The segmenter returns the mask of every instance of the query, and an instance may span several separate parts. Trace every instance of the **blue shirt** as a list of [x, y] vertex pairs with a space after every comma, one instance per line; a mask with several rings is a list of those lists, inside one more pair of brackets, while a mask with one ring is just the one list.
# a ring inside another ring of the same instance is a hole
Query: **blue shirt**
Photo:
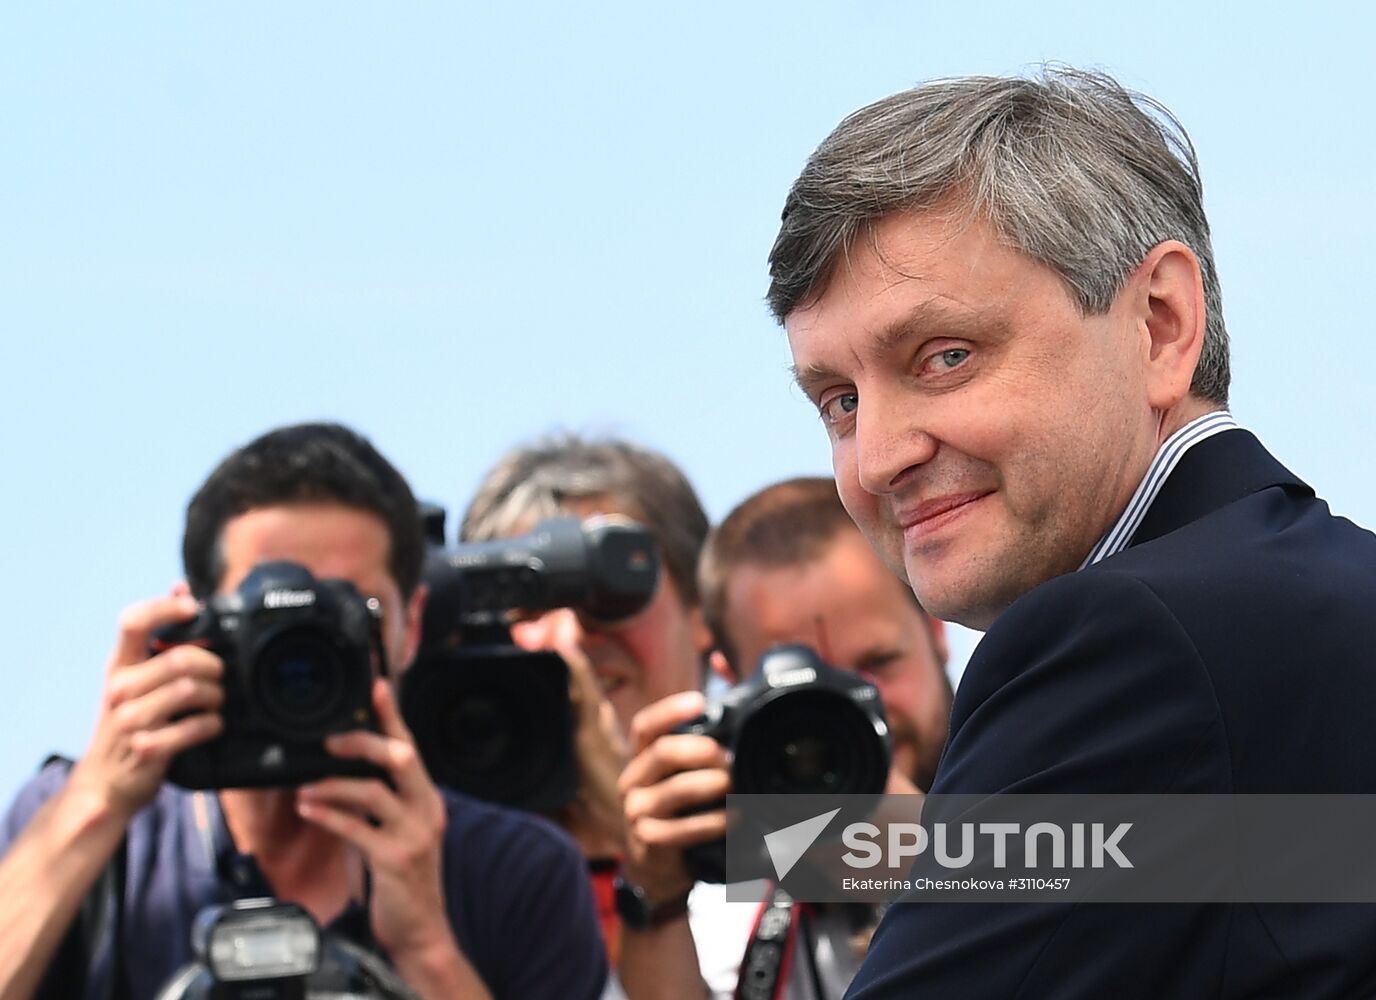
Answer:
[[[459, 945], [495, 998], [597, 998], [608, 975], [605, 952], [583, 857], [568, 836], [545, 820], [441, 789], [448, 811], [442, 872], [448, 915]], [[189, 936], [196, 914], [204, 907], [241, 897], [273, 894], [252, 858], [236, 852], [214, 793], [194, 793], [166, 783], [129, 826], [120, 944], [122, 969], [133, 1000], [152, 997], [176, 972], [194, 959]], [[45, 800], [58, 792], [67, 776], [63, 765], [50, 765], [21, 789], [0, 830], [1, 856]], [[367, 915], [355, 902], [329, 928], [357, 940], [367, 935]], [[95, 978], [110, 975], [109, 955], [97, 957]]]

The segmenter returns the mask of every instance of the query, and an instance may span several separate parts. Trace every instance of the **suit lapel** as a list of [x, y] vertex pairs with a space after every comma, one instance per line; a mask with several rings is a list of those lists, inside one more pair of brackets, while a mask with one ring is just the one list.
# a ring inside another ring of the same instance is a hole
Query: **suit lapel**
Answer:
[[1199, 443], [1186, 452], [1165, 482], [1129, 543], [1129, 547], [1153, 540], [1255, 492], [1278, 485], [1312, 496], [1314, 491], [1282, 466], [1249, 431], [1237, 429], [1217, 434]]

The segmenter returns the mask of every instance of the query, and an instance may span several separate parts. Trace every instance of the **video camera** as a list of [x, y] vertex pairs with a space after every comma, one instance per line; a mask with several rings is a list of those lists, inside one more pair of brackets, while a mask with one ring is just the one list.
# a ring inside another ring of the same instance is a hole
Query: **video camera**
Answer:
[[[801, 645], [781, 645], [764, 652], [755, 673], [708, 705], [705, 714], [676, 728], [674, 732], [707, 735], [732, 751], [731, 780], [734, 794], [849, 795], [879, 795], [886, 786], [891, 760], [891, 739], [879, 693], [873, 685], [854, 674], [827, 665], [812, 649]], [[685, 849], [685, 861], [695, 881], [725, 882], [725, 842], [721, 839]]]
[[153, 654], [187, 642], [208, 648], [224, 661], [223, 733], [214, 739], [181, 752], [171, 762], [168, 779], [189, 789], [292, 786], [332, 775], [380, 776], [381, 772], [370, 764], [333, 757], [322, 745], [325, 735], [377, 725], [371, 705], [372, 678], [383, 659], [379, 601], [363, 597], [350, 582], [339, 579], [318, 580], [299, 564], [282, 561], [256, 565], [233, 593], [210, 598], [195, 619], [157, 630], [149, 646]]
[[511, 643], [510, 614], [569, 608], [602, 623], [616, 622], [639, 613], [653, 597], [660, 565], [654, 542], [648, 531], [623, 518], [559, 518], [539, 522], [531, 533], [518, 537], [444, 548], [443, 509], [427, 507], [427, 534], [431, 543], [424, 574], [429, 589], [419, 655], [401, 682], [401, 708], [434, 781], [479, 798], [549, 815], [573, 799], [578, 781], [568, 667], [555, 652], [527, 652]]

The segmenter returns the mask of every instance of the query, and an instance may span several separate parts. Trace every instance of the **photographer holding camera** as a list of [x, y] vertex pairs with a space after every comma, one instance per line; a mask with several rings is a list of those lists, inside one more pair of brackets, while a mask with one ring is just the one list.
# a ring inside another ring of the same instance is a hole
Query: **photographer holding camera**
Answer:
[[[122, 615], [92, 742], [74, 767], [50, 765], [23, 789], [6, 819], [0, 844], [0, 993], [6, 997], [56, 996], [150, 997], [192, 959], [191, 928], [200, 910], [237, 898], [274, 897], [298, 904], [330, 933], [383, 952], [412, 991], [427, 997], [597, 997], [605, 977], [604, 951], [591, 924], [594, 909], [577, 854], [563, 834], [537, 819], [440, 790], [430, 780], [397, 707], [392, 683], [415, 653], [424, 598], [420, 520], [414, 498], [400, 474], [361, 436], [337, 424], [307, 424], [271, 431], [227, 457], [188, 505], [183, 551], [189, 589], [136, 605]], [[113, 874], [116, 888], [93, 913], [82, 901]], [[281, 733], [282, 720], [296, 718], [302, 731]]]
[[509, 537], [528, 531], [540, 520], [564, 514], [586, 519], [611, 515], [641, 523], [655, 539], [663, 568], [650, 603], [636, 616], [617, 622], [600, 621], [568, 608], [527, 615], [512, 626], [513, 641], [530, 650], [556, 650], [568, 664], [576, 715], [575, 748], [579, 769], [577, 795], [559, 817], [587, 856], [602, 906], [604, 932], [614, 954], [622, 937], [612, 907], [612, 876], [626, 846], [618, 779], [628, 757], [624, 740], [633, 716], [644, 707], [673, 693], [700, 690], [710, 636], [699, 606], [696, 566], [710, 524], [689, 481], [670, 460], [651, 450], [617, 439], [593, 440], [566, 433], [515, 448], [502, 457], [483, 480], [462, 521], [461, 538], [469, 542]]
[[[933, 778], [948, 730], [952, 690], [943, 668], [946, 652], [941, 623], [924, 614], [910, 591], [877, 557], [841, 505], [833, 480], [805, 477], [768, 486], [738, 505], [708, 537], [699, 575], [705, 613], [716, 647], [711, 659], [714, 670], [733, 683], [750, 676], [768, 650], [786, 642], [807, 645], [827, 663], [863, 676], [878, 688], [894, 743], [887, 792], [925, 791]], [[669, 917], [642, 931], [621, 962], [621, 979], [632, 999], [731, 997], [759, 907], [726, 901], [722, 887], [694, 882], [683, 851], [725, 835], [725, 813], [719, 808], [701, 812], [733, 789], [727, 750], [709, 736], [674, 732], [705, 710], [701, 694], [674, 695], [638, 713], [633, 726], [635, 757], [622, 776], [629, 847], [625, 869], [653, 907], [671, 915], [692, 890], [691, 919]], [[872, 908], [822, 906], [789, 918], [804, 925], [792, 962], [769, 995], [796, 998], [840, 997], [858, 967], [877, 915]]]

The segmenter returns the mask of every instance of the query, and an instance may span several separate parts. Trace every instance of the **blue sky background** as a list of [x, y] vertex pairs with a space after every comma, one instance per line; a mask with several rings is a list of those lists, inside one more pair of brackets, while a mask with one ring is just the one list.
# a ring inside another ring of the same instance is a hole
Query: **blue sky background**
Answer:
[[1184, 121], [1199, 148], [1234, 351], [1234, 413], [1343, 514], [1375, 524], [1370, 274], [1373, 264], [1372, 15], [1356, 5], [1158, 4], [1149, 9], [1065, 3], [766, 2], [722, 4], [144, 4], [135, 9], [10, 4], [0, 15], [0, 447], [3, 456], [5, 693], [0, 699], [0, 798], [6, 799], [49, 749], [80, 753], [89, 733], [117, 610], [176, 581], [182, 508], [221, 455], [270, 426], [311, 418], [341, 418], [370, 434], [424, 495], [461, 508], [482, 472], [508, 444], [559, 427], [622, 432], [665, 450], [691, 474], [714, 518], [766, 481], [830, 468], [823, 429], [786, 375], [787, 345], [764, 308], [765, 260], [785, 192], [810, 151], [849, 110], [933, 75], [1016, 72], [1048, 60], [1103, 68], [1167, 103]]

